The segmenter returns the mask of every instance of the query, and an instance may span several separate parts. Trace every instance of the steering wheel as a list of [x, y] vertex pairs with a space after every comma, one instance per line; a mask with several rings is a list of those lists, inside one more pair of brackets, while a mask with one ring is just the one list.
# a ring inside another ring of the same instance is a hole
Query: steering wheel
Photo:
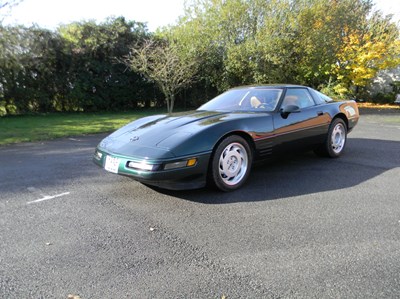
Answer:
[[273, 110], [274, 108], [274, 107], [273, 103], [269, 102], [265, 103], [261, 103], [255, 108], [260, 109], [266, 109]]

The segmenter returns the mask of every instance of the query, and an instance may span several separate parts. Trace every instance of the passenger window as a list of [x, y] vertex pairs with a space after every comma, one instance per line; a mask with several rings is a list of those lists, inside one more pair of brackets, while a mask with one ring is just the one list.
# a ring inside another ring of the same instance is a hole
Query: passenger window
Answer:
[[295, 105], [299, 107], [300, 108], [304, 108], [312, 106], [316, 105], [315, 104], [311, 96], [307, 90], [306, 89], [294, 88], [288, 88], [286, 92], [285, 97], [282, 104], [282, 108], [284, 108], [289, 105]]

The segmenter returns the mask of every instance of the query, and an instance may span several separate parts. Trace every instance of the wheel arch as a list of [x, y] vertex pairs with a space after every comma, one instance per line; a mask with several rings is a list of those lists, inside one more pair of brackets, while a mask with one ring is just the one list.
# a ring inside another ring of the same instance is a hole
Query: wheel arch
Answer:
[[234, 131], [227, 133], [219, 138], [217, 142], [214, 145], [212, 152], [214, 154], [215, 151], [219, 144], [226, 138], [230, 136], [236, 135], [241, 137], [246, 140], [252, 151], [253, 156], [254, 155], [255, 149], [255, 145], [254, 141], [250, 135], [250, 134], [247, 133], [243, 131]]
[[336, 119], [339, 118], [343, 120], [346, 126], [346, 129], [348, 132], [349, 128], [349, 123], [347, 118], [345, 114], [340, 112], [340, 113], [337, 114], [333, 117], [332, 122]]

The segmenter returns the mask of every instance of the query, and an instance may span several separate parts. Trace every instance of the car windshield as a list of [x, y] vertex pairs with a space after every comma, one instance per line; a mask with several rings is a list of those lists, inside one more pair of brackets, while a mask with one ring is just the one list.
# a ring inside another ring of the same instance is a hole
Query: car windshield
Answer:
[[247, 88], [243, 89], [232, 89], [220, 95], [201, 106], [197, 110], [218, 111], [274, 111], [282, 94], [282, 89], [276, 88]]

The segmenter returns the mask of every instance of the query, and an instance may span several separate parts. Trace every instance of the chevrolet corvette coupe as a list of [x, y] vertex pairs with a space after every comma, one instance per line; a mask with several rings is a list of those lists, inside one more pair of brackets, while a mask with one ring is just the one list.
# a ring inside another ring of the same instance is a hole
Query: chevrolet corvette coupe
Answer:
[[296, 150], [313, 149], [316, 154], [334, 158], [340, 156], [345, 148], [347, 135], [357, 124], [359, 117], [358, 107], [354, 101], [335, 102], [327, 96], [309, 87], [293, 85], [265, 85], [240, 87], [229, 90], [206, 103], [194, 111], [168, 115], [157, 115], [145, 117], [134, 121], [116, 131], [101, 141], [95, 150], [93, 161], [101, 167], [110, 172], [131, 177], [140, 182], [166, 189], [191, 189], [204, 187], [208, 183], [223, 191], [232, 191], [242, 186], [248, 177], [254, 161], [266, 159], [274, 155]]

